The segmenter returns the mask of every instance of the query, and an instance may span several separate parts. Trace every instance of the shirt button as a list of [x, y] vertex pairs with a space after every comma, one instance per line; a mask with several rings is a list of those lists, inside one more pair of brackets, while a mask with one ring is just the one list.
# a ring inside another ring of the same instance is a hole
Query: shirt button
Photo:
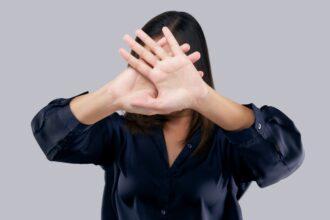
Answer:
[[165, 209], [161, 209], [161, 214], [164, 215], [166, 214], [166, 210]]
[[191, 144], [187, 144], [188, 148], [191, 149], [192, 147], [192, 145]]
[[258, 128], [260, 131], [261, 127], [261, 123], [258, 123]]

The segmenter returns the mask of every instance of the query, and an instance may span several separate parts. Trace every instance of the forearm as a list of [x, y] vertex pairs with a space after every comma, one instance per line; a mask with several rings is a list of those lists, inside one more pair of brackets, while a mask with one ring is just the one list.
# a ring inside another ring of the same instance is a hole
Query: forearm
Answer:
[[226, 130], [232, 131], [241, 130], [250, 127], [253, 123], [255, 119], [254, 114], [252, 110], [221, 95], [214, 89], [207, 85], [207, 89], [208, 91], [204, 97], [200, 97], [193, 108], [196, 112], [197, 111], [218, 125], [222, 128]]
[[70, 104], [70, 108], [72, 112], [75, 116], [81, 123], [89, 125], [93, 124], [120, 109], [116, 101], [116, 97], [111, 92], [106, 89], [108, 88], [104, 86], [97, 90], [92, 92], [75, 98], [71, 100]]

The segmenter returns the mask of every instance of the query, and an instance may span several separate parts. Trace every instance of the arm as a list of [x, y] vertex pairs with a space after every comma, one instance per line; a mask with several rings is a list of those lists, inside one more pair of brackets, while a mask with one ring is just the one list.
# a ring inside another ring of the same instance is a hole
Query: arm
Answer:
[[90, 125], [95, 123], [101, 120], [110, 115], [116, 111], [120, 109], [119, 103], [118, 103], [112, 92], [107, 92], [105, 86], [94, 92], [76, 96], [70, 101], [70, 108], [75, 117], [83, 124]]
[[111, 105], [113, 98], [108, 93], [104, 93], [102, 88], [98, 91], [90, 93], [86, 91], [69, 98], [58, 98], [51, 101], [34, 116], [31, 122], [31, 127], [35, 138], [47, 158], [51, 161], [55, 161], [73, 163], [90, 163], [99, 164], [110, 163], [114, 158], [115, 150], [114, 146], [120, 145], [123, 138], [121, 129], [122, 117], [116, 111], [118, 107], [114, 104]]
[[223, 155], [225, 163], [231, 171], [236, 181], [240, 183], [248, 182], [254, 180], [262, 188], [277, 182], [291, 174], [302, 164], [304, 157], [304, 152], [301, 139], [301, 135], [299, 131], [292, 120], [280, 110], [272, 106], [263, 105], [260, 109], [252, 103], [240, 105], [222, 96], [209, 86], [207, 95], [200, 99], [198, 105], [204, 108], [196, 107], [196, 110], [211, 120], [219, 126], [219, 131], [225, 138], [223, 145]]
[[208, 85], [204, 83], [208, 91], [202, 97], [198, 97], [197, 103], [195, 103], [193, 109], [199, 112], [206, 117], [224, 129], [230, 131], [236, 131], [251, 127], [255, 120], [255, 116], [253, 111], [249, 108], [245, 106], [235, 102], [221, 95]]

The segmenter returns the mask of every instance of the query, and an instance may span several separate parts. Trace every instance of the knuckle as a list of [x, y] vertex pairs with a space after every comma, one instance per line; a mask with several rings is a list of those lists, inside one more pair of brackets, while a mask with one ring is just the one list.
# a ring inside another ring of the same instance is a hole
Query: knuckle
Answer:
[[162, 48], [161, 50], [160, 46], [156, 46], [154, 49], [155, 53], [160, 54], [162, 53]]
[[157, 66], [159, 64], [159, 60], [157, 58], [153, 58], [153, 66]]
[[[160, 74], [161, 70], [160, 72], [159, 68], [156, 67], [152, 69], [152, 73], [155, 75], [156, 75]], [[159, 61], [158, 60], [158, 62], [159, 62]]]
[[141, 55], [143, 58], [147, 58], [148, 56], [148, 52], [146, 50], [142, 49], [141, 51]]
[[140, 69], [142, 72], [143, 68], [143, 65], [139, 62], [137, 62], [135, 68], [136, 66], [136, 70], [137, 68], [140, 72]]
[[131, 64], [134, 69], [138, 69], [138, 63], [134, 60], [135, 61], [132, 60]]

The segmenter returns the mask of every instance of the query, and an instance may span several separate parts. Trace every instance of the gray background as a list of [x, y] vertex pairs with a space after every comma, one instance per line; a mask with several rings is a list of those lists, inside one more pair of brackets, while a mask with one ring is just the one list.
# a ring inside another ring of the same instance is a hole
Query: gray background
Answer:
[[303, 165], [292, 175], [277, 183], [261, 190], [254, 182], [240, 201], [244, 218], [248, 220], [307, 219], [326, 219], [330, 217], [328, 213], [329, 180], [328, 159], [330, 151], [328, 142], [329, 114], [328, 95], [330, 46], [329, 41], [329, 3], [320, 0], [234, 1], [100, 1], [71, 0], [41, 1], [8, 0], [0, 2], [0, 19], [1, 133], [0, 219], [100, 219], [101, 201], [104, 183], [102, 169], [94, 165], [74, 165], [47, 161], [32, 135], [30, 124], [32, 117], [45, 105], [54, 98], [71, 96], [87, 90], [91, 91], [98, 88], [116, 76], [126, 65], [117, 52], [119, 47], [126, 47], [121, 37], [126, 33], [133, 35], [135, 29], [140, 27], [153, 16], [170, 9], [181, 10], [191, 13], [200, 23], [205, 33], [208, 44], [217, 92], [240, 103], [253, 102], [259, 107], [265, 104], [278, 107], [294, 120], [296, 125], [301, 130], [306, 156]]

